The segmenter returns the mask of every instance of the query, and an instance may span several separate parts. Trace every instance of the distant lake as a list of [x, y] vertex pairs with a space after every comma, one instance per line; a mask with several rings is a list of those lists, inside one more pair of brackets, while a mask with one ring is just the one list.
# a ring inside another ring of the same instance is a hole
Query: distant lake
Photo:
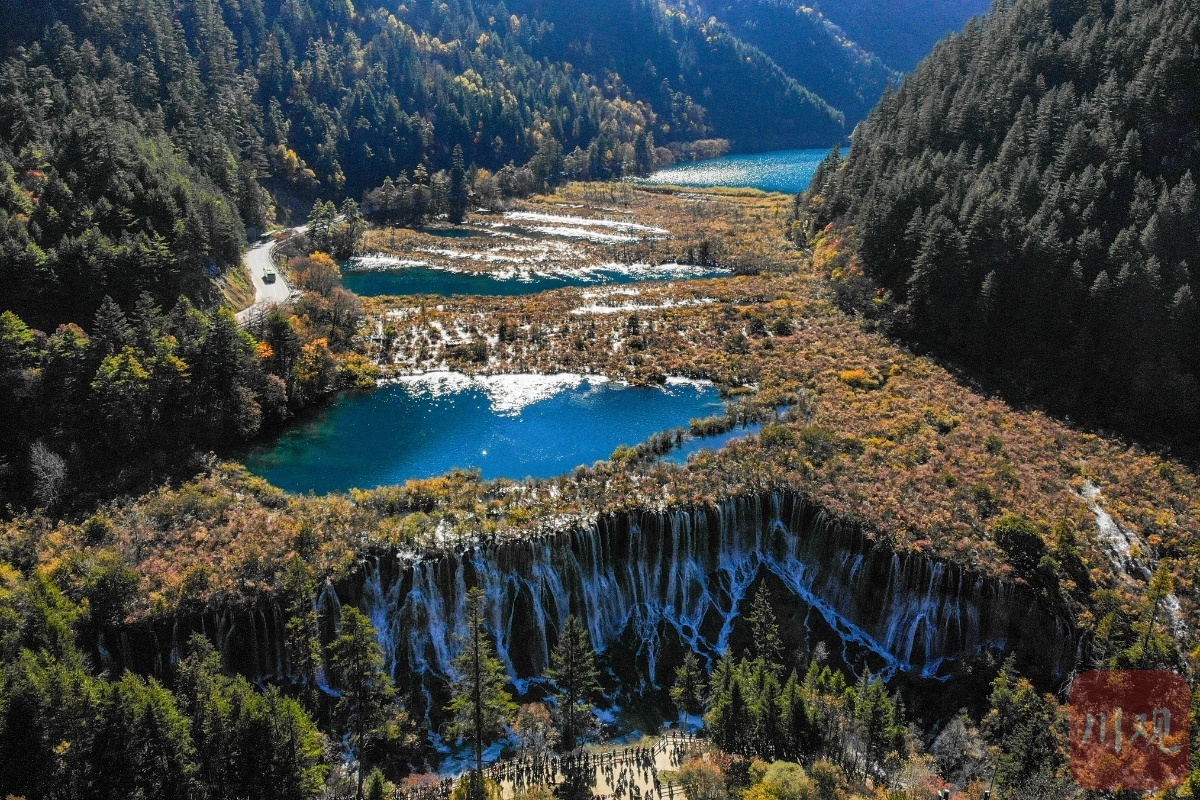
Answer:
[[679, 185], [705, 188], [719, 186], [759, 189], [765, 191], [796, 194], [807, 190], [818, 166], [829, 154], [830, 149], [806, 149], [726, 156], [716, 159], [680, 164], [656, 171], [647, 178], [639, 179], [639, 183], [654, 185]]
[[616, 265], [612, 267], [550, 273], [527, 272], [516, 275], [513, 271], [485, 273], [446, 270], [423, 266], [403, 266], [391, 269], [362, 270], [351, 267], [343, 270], [343, 282], [346, 288], [358, 295], [367, 297], [426, 294], [444, 296], [468, 295], [505, 296], [525, 295], [570, 286], [585, 286], [601, 284], [622, 284], [649, 281], [684, 280], [728, 276], [730, 270], [671, 264], [654, 267], [643, 265]]
[[368, 394], [342, 395], [332, 406], [290, 427], [274, 441], [256, 447], [244, 461], [250, 470], [287, 491], [324, 493], [397, 484], [410, 479], [438, 476], [456, 468], [478, 468], [485, 478], [552, 477], [609, 457], [620, 444], [635, 445], [660, 431], [687, 426], [690, 420], [724, 413], [718, 390], [707, 384], [673, 382], [661, 388], [634, 388], [597, 377], [572, 375], [510, 375], [471, 378], [458, 373], [446, 372], [403, 379]]

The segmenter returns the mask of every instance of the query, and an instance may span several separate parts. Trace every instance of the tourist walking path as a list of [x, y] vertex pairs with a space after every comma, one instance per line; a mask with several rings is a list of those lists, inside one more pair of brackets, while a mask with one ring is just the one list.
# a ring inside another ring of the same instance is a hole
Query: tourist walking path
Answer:
[[[672, 731], [649, 744], [612, 748], [590, 748], [559, 755], [545, 756], [524, 756], [492, 764], [484, 768], [485, 776], [499, 783], [505, 800], [509, 800], [528, 788], [539, 785], [555, 785], [564, 781], [569, 774], [588, 773], [593, 777], [592, 792], [599, 800], [658, 800], [682, 795], [682, 788], [662, 779], [659, 773], [677, 769], [689, 758], [704, 751], [708, 740]], [[455, 779], [447, 778], [437, 783], [421, 787], [396, 789], [395, 800], [448, 800], [453, 790]]]

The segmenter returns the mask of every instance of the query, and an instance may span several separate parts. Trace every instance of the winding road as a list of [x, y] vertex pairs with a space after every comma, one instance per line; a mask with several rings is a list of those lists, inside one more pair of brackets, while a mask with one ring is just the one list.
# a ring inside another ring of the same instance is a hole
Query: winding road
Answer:
[[[244, 326], [264, 315], [273, 307], [288, 302], [297, 293], [280, 270], [276, 269], [277, 279], [271, 283], [265, 283], [264, 276], [267, 268], [275, 268], [273, 257], [277, 243], [272, 237], [267, 237], [249, 249], [244, 255], [243, 262], [252, 279], [255, 290], [255, 302], [249, 307], [237, 313], [236, 317], [240, 325]], [[301, 226], [293, 230], [298, 233], [303, 233], [307, 226]]]

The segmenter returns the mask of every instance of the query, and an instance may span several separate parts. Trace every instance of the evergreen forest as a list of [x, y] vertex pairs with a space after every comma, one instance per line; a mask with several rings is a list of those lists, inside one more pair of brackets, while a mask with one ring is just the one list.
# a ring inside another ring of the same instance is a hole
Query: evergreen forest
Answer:
[[0, 39], [0, 264], [5, 291], [1, 305], [40, 329], [89, 320], [105, 295], [129, 309], [144, 291], [166, 308], [184, 294], [205, 308], [218, 300], [213, 282], [238, 262], [243, 241], [277, 220], [302, 218], [315, 200], [358, 199], [387, 180], [416, 180], [450, 168], [457, 147], [467, 167], [491, 171], [534, 163], [539, 189], [562, 178], [607, 179], [714, 152], [833, 144], [881, 91], [889, 74], [864, 55], [839, 55], [828, 32], [817, 36], [800, 64], [823, 65], [823, 79], [808, 71], [794, 75], [717, 19], [650, 0], [450, 3], [298, 0], [143, 0], [93, 3], [77, 0], [13, 0]]
[[830, 262], [843, 302], [1020, 403], [1039, 405], [1091, 425], [1196, 455], [1200, 400], [1200, 314], [1195, 295], [1200, 261], [1200, 219], [1196, 179], [1200, 170], [1200, 16], [1186, 0], [1097, 0], [1093, 2], [1015, 0], [943, 42], [897, 90], [888, 92], [858, 131], [846, 159], [826, 162], [801, 206], [811, 234], [848, 240], [842, 259]]

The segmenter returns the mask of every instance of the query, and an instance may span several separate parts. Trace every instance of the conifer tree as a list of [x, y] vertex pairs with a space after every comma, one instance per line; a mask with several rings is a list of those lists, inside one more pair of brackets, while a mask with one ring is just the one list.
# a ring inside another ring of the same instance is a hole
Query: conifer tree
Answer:
[[769, 593], [764, 585], [760, 585], [754, 596], [748, 618], [752, 633], [751, 652], [755, 658], [774, 668], [782, 665], [783, 647], [780, 637], [778, 623], [770, 603]]
[[558, 687], [558, 712], [562, 746], [567, 749], [573, 749], [588, 728], [592, 707], [591, 702], [599, 691], [598, 672], [595, 663], [595, 656], [587, 630], [576, 615], [569, 615], [552, 655], [549, 676]]
[[990, 703], [991, 709], [983, 720], [982, 728], [989, 742], [996, 750], [994, 762], [994, 781], [1000, 798], [1048, 798], [1062, 796], [1054, 791], [1063, 762], [1062, 724], [1052, 700], [1039, 694], [1032, 684], [1017, 674], [1014, 658], [1010, 656], [992, 684]]
[[698, 713], [703, 707], [705, 698], [705, 676], [698, 657], [690, 650], [685, 656], [683, 664], [676, 669], [675, 683], [670, 691], [671, 697], [681, 716]]
[[363, 754], [388, 720], [389, 709], [394, 700], [395, 690], [390, 677], [384, 670], [384, 655], [377, 638], [375, 629], [367, 617], [355, 608], [347, 607], [342, 612], [339, 634], [330, 649], [337, 687], [341, 693], [336, 706], [336, 713], [347, 731], [349, 744], [359, 761], [357, 775], [357, 797], [362, 798], [365, 775], [363, 762]]
[[816, 751], [820, 743], [819, 732], [804, 696], [804, 690], [794, 671], [784, 687], [779, 701], [782, 731], [784, 744], [781, 757], [790, 760], [798, 760]]
[[463, 151], [461, 145], [456, 145], [453, 151], [448, 200], [448, 214], [451, 222], [458, 224], [462, 222], [465, 216], [468, 200], [468, 184]]
[[854, 728], [862, 761], [859, 773], [864, 776], [883, 773], [886, 759], [891, 753], [900, 751], [903, 744], [903, 731], [896, 712], [896, 708], [882, 680], [867, 671], [862, 675], [854, 688], [852, 703]]
[[454, 659], [455, 672], [459, 675], [453, 686], [453, 697], [447, 709], [452, 714], [451, 733], [472, 745], [475, 757], [475, 769], [472, 777], [470, 795], [471, 800], [483, 800], [485, 794], [483, 783], [483, 751], [485, 741], [500, 733], [504, 726], [515, 719], [517, 707], [506, 688], [507, 680], [503, 665], [495, 655], [485, 629], [485, 596], [482, 589], [474, 587], [467, 593], [467, 630], [462, 652]]
[[712, 675], [709, 712], [705, 716], [706, 726], [711, 733], [712, 740], [722, 749], [731, 753], [743, 753], [750, 726], [750, 712], [745, 696], [740, 671], [727, 651]]

